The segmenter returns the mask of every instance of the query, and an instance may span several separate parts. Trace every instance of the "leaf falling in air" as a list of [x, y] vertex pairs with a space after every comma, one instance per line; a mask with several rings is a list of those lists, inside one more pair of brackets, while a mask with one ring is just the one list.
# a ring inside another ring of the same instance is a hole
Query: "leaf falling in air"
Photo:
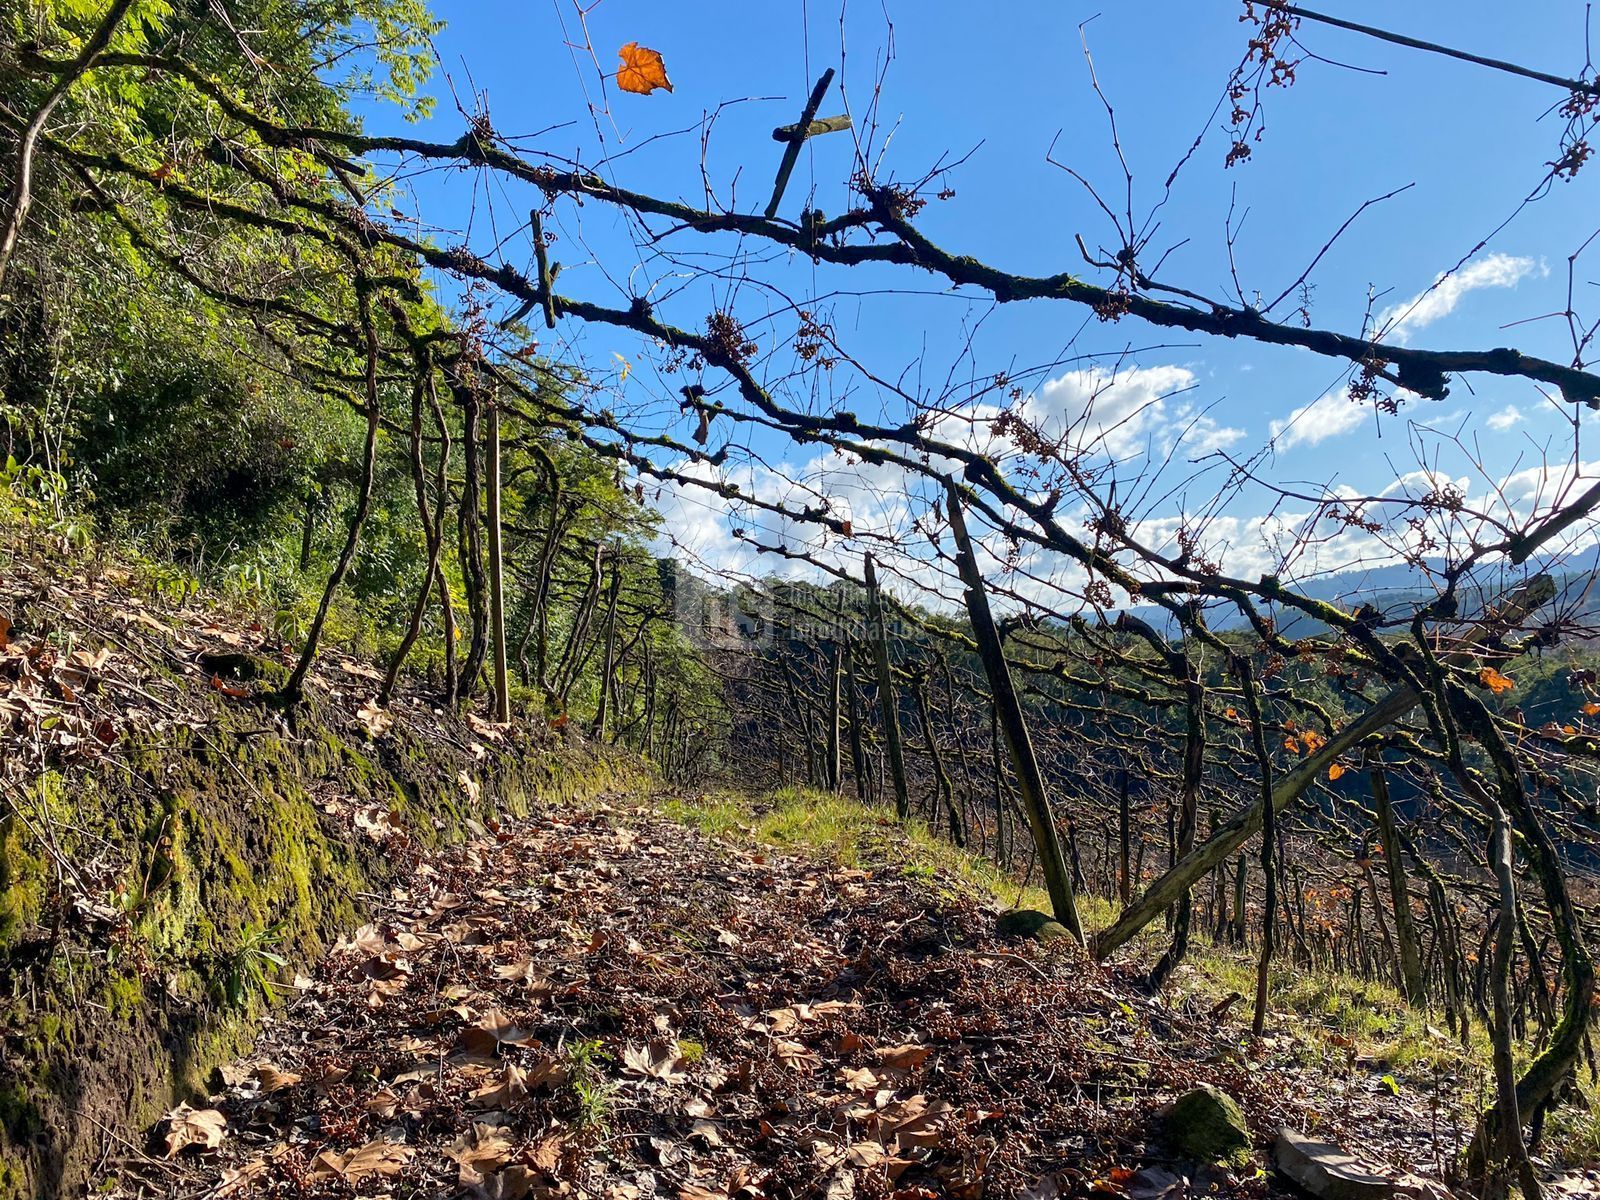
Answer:
[[617, 84], [621, 90], [647, 96], [657, 89], [673, 92], [673, 86], [666, 73], [663, 57], [658, 51], [641, 46], [636, 42], [629, 42], [619, 49], [621, 64], [616, 76]]

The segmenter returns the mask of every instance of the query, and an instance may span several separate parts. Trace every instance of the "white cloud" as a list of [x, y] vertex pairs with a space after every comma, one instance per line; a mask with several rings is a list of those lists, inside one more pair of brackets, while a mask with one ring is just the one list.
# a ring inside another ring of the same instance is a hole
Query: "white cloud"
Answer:
[[1196, 375], [1185, 367], [1165, 365], [1112, 372], [1096, 367], [1069, 371], [1045, 382], [1025, 403], [1022, 413], [1047, 436], [1084, 455], [1119, 460], [1146, 455], [1163, 456], [1179, 443], [1196, 454], [1231, 445], [1246, 435], [1243, 430], [1221, 425], [1191, 404], [1176, 399], [1196, 386]]
[[1449, 315], [1467, 292], [1490, 287], [1513, 287], [1537, 267], [1534, 259], [1498, 253], [1494, 253], [1468, 264], [1454, 273], [1437, 275], [1429, 288], [1406, 300], [1390, 306], [1378, 314], [1375, 323], [1378, 336], [1397, 344], [1405, 344], [1412, 332]]
[[1505, 408], [1489, 416], [1486, 421], [1487, 427], [1492, 431], [1503, 432], [1525, 419], [1523, 414], [1515, 404], [1508, 404]]
[[1347, 390], [1325, 393], [1313, 402], [1292, 411], [1287, 418], [1272, 421], [1270, 428], [1272, 439], [1279, 449], [1287, 450], [1302, 445], [1316, 445], [1330, 438], [1349, 433], [1361, 425], [1366, 418], [1366, 410], [1351, 399]]

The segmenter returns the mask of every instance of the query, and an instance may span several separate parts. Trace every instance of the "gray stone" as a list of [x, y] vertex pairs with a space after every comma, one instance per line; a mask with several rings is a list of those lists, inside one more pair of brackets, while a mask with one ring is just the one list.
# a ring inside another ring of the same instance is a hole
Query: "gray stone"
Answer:
[[1305, 1135], [1286, 1127], [1279, 1132], [1276, 1148], [1276, 1162], [1280, 1171], [1304, 1190], [1322, 1200], [1391, 1200], [1396, 1194], [1395, 1181], [1378, 1173], [1355, 1156], [1332, 1144], [1313, 1140]]

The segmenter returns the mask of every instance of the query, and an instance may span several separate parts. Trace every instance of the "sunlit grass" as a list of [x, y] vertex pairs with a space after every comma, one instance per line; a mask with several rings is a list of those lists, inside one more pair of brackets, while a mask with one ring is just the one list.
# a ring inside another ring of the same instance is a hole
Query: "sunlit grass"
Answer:
[[[1412, 1008], [1397, 988], [1385, 983], [1333, 972], [1308, 970], [1283, 959], [1274, 963], [1269, 973], [1269, 1028], [1274, 1017], [1292, 1020], [1292, 1031], [1307, 1041], [1310, 1051], [1338, 1059], [1354, 1057], [1369, 1061], [1374, 1067], [1419, 1076], [1470, 1069], [1487, 1061], [1488, 1041], [1481, 1022], [1474, 1022], [1467, 1046], [1446, 1032], [1443, 1012]], [[1217, 999], [1237, 991], [1253, 1003], [1257, 966], [1255, 953], [1226, 946], [1201, 945], [1190, 959], [1202, 993]]]
[[[1050, 900], [1044, 888], [1020, 882], [987, 857], [960, 849], [916, 818], [900, 823], [889, 811], [869, 807], [852, 798], [790, 785], [754, 799], [729, 790], [669, 799], [662, 808], [669, 817], [693, 825], [712, 837], [808, 852], [841, 866], [897, 870], [905, 877], [956, 890], [986, 903], [1050, 912]], [[1084, 894], [1078, 896], [1080, 917], [1087, 931], [1105, 926], [1115, 917], [1116, 907], [1102, 897]]]

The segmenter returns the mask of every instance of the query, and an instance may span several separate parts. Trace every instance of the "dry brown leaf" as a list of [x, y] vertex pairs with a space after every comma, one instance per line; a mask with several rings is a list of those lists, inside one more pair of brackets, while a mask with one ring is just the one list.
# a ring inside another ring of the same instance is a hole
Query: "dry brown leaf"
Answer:
[[508, 1162], [514, 1150], [514, 1144], [499, 1128], [480, 1122], [475, 1122], [470, 1129], [442, 1152], [461, 1167], [477, 1172], [480, 1177], [495, 1173]]
[[684, 1078], [682, 1069], [683, 1061], [675, 1043], [662, 1040], [653, 1040], [645, 1046], [626, 1046], [622, 1054], [625, 1072], [640, 1076], [672, 1081]]
[[187, 1147], [194, 1146], [210, 1149], [220, 1146], [226, 1134], [227, 1118], [219, 1111], [211, 1108], [196, 1110], [185, 1102], [165, 1115], [168, 1125], [166, 1136], [166, 1158], [172, 1158]]
[[474, 1200], [525, 1200], [534, 1195], [536, 1187], [540, 1197], [556, 1194], [542, 1187], [547, 1177], [541, 1172], [521, 1164], [513, 1164], [487, 1177], [480, 1176], [469, 1168], [461, 1167], [459, 1174], [459, 1183]]
[[841, 1079], [851, 1090], [863, 1092], [871, 1091], [879, 1087], [881, 1082], [878, 1076], [869, 1068], [843, 1068], [840, 1073]]
[[724, 1144], [721, 1134], [721, 1129], [717, 1122], [702, 1118], [694, 1121], [691, 1127], [690, 1138], [697, 1138], [710, 1147], [718, 1147]]
[[550, 1176], [555, 1176], [558, 1170], [564, 1147], [564, 1139], [560, 1134], [552, 1133], [545, 1136], [528, 1148], [524, 1157], [528, 1164]]
[[821, 1058], [801, 1043], [779, 1039], [774, 1041], [773, 1048], [775, 1055], [790, 1068], [803, 1073], [810, 1071], [821, 1065]]
[[391, 1177], [399, 1173], [416, 1153], [412, 1147], [379, 1139], [347, 1152], [325, 1150], [314, 1160], [310, 1174], [314, 1178], [340, 1177], [351, 1183], [373, 1176]]
[[263, 1064], [255, 1069], [253, 1076], [257, 1082], [262, 1093], [267, 1094], [288, 1088], [301, 1081], [302, 1076], [298, 1073], [282, 1071], [269, 1064]]
[[531, 1085], [526, 1071], [514, 1064], [507, 1063], [498, 1081], [487, 1086], [472, 1094], [470, 1101], [473, 1106], [486, 1109], [507, 1108], [526, 1098]]
[[531, 1030], [521, 1026], [511, 1017], [498, 1008], [492, 1008], [482, 1015], [474, 1028], [494, 1039], [499, 1044], [523, 1047], [531, 1047], [539, 1044]]
[[951, 1105], [941, 1100], [929, 1102], [926, 1096], [920, 1094], [901, 1100], [894, 1101], [884, 1107], [878, 1116], [877, 1137], [886, 1142], [893, 1140], [903, 1149], [935, 1146], [940, 1139], [942, 1119], [951, 1109]]
[[931, 1053], [931, 1047], [910, 1044], [880, 1048], [875, 1051], [875, 1056], [880, 1063], [894, 1070], [911, 1071], [922, 1065]]
[[252, 1190], [257, 1182], [264, 1178], [267, 1172], [267, 1162], [262, 1158], [255, 1158], [239, 1167], [224, 1169], [218, 1183], [209, 1195], [214, 1198], [219, 1198], [243, 1194]]
[[392, 713], [380, 706], [375, 698], [366, 701], [357, 711], [357, 716], [361, 721], [371, 739], [378, 739], [392, 727], [394, 720]]
[[487, 740], [497, 743], [502, 742], [511, 728], [510, 724], [503, 724], [486, 720], [474, 714], [469, 713], [466, 718], [469, 727], [476, 733]]
[[365, 1103], [365, 1107], [369, 1112], [386, 1119], [393, 1118], [399, 1110], [400, 1098], [394, 1091], [384, 1088], [374, 1093]]

